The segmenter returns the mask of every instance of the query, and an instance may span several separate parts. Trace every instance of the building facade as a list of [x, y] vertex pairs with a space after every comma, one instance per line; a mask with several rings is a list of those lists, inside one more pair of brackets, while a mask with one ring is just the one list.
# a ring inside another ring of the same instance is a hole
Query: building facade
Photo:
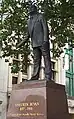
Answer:
[[9, 64], [5, 63], [5, 60], [0, 58], [0, 119], [6, 119], [7, 105], [7, 91], [8, 77], [8, 65]]
[[68, 45], [67, 43], [64, 53], [61, 55], [60, 59], [60, 63], [59, 66], [60, 66], [59, 70], [60, 68], [59, 72], [60, 76], [59, 79], [61, 84], [65, 85], [65, 90], [67, 95], [68, 105], [69, 112], [74, 118], [74, 49], [68, 46]]

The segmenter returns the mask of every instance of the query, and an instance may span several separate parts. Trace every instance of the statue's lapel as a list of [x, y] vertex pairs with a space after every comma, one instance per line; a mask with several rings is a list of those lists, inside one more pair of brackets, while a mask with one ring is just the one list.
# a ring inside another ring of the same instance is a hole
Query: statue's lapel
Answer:
[[30, 18], [29, 25], [28, 23], [29, 27], [29, 30], [31, 37], [32, 35], [35, 24], [37, 20], [37, 17], [39, 16], [35, 15], [34, 18]]

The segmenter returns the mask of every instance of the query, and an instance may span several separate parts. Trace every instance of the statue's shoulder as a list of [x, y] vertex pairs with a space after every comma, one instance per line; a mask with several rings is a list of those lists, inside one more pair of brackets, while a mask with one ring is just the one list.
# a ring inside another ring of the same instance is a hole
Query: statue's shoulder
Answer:
[[43, 14], [41, 13], [39, 13], [39, 18], [40, 20], [43, 19]]

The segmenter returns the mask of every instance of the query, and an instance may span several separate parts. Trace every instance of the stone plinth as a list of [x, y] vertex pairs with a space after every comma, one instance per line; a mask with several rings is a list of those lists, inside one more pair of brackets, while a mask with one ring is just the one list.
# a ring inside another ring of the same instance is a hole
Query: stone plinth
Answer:
[[20, 84], [15, 85], [11, 94], [9, 106], [7, 115], [7, 119], [70, 119], [69, 116], [68, 110], [67, 101], [65, 90], [65, 87], [62, 85], [57, 84], [52, 81], [26, 81], [28, 82], [24, 82]]

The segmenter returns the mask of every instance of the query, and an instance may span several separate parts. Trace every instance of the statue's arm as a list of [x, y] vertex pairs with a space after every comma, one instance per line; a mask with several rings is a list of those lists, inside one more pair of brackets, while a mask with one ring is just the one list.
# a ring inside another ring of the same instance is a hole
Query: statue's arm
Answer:
[[44, 34], [44, 41], [48, 41], [48, 28], [47, 23], [44, 17], [42, 16], [44, 15], [40, 15], [40, 20], [43, 28]]
[[25, 42], [26, 44], [26, 42], [29, 38], [29, 34], [26, 34], [24, 39], [18, 44], [17, 44], [16, 48], [17, 48], [21, 47]]

